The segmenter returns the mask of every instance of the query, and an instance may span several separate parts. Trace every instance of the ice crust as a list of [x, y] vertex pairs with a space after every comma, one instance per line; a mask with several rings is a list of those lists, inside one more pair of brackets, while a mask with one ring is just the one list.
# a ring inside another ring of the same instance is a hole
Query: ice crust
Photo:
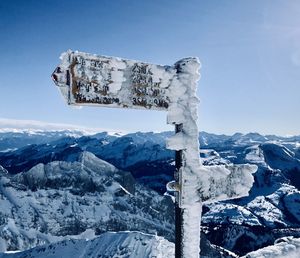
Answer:
[[252, 186], [254, 182], [254, 178], [252, 175], [257, 169], [257, 165], [244, 164], [238, 165], [230, 164], [227, 165], [202, 166], [201, 171], [205, 176], [206, 179], [208, 175], [208, 182], [200, 181], [199, 189], [201, 189], [200, 193], [202, 197], [202, 201], [206, 203], [218, 201], [231, 199], [239, 197], [248, 196], [249, 191]]
[[179, 195], [179, 204], [183, 211], [183, 240], [182, 247], [183, 257], [194, 258], [198, 258], [200, 254], [200, 228], [202, 208], [202, 202], [206, 201], [209, 202], [234, 198], [243, 196], [247, 196], [250, 189], [254, 181], [252, 174], [258, 168], [254, 165], [239, 165], [203, 166], [200, 160], [197, 119], [198, 118], [197, 109], [200, 100], [196, 96], [197, 82], [200, 78], [199, 70], [201, 65], [197, 58], [186, 58], [177, 62], [174, 66], [177, 71], [168, 90], [168, 95], [170, 99], [170, 105], [168, 110], [167, 121], [170, 124], [182, 125], [182, 130], [167, 140], [166, 148], [177, 151], [182, 150], [183, 161], [183, 165], [179, 172], [180, 172], [179, 186], [180, 190]]
[[174, 64], [177, 72], [171, 83], [168, 94], [170, 101], [167, 117], [167, 123], [172, 124], [182, 124], [182, 131], [167, 139], [167, 148], [174, 150], [182, 150], [183, 159], [184, 165], [181, 172], [182, 177], [180, 187], [180, 205], [183, 210], [183, 239], [182, 248], [183, 256], [193, 258], [199, 257], [200, 249], [200, 227], [202, 207], [200, 196], [198, 193], [198, 173], [200, 166], [198, 135], [197, 118], [197, 108], [199, 101], [196, 96], [197, 82], [200, 77], [199, 71], [200, 67], [200, 61], [196, 58], [185, 58]]

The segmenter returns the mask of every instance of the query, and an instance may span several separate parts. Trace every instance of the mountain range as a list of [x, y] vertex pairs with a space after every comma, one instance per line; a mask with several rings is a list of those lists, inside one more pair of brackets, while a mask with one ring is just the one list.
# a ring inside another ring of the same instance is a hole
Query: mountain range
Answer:
[[[166, 192], [166, 183], [172, 180], [174, 172], [174, 153], [165, 147], [165, 141], [173, 132], [123, 134], [103, 132], [93, 135], [85, 135], [79, 131], [68, 131], [42, 131], [6, 132], [0, 133], [0, 196], [1, 200], [0, 223], [0, 251], [26, 250], [35, 247], [32, 252], [41, 252], [38, 246], [46, 244], [45, 250], [58, 241], [65, 241], [55, 244], [55, 250], [78, 242], [79, 246], [85, 243], [82, 239], [89, 235], [89, 247], [105, 241], [99, 238], [111, 238], [111, 231], [115, 232], [117, 246], [121, 245], [118, 239], [135, 239], [136, 235], [149, 238], [152, 246], [161, 245], [157, 239], [162, 239], [166, 250], [170, 250], [174, 239], [174, 216], [172, 196]], [[204, 205], [202, 223], [202, 256], [213, 257], [235, 257], [274, 244], [276, 240], [287, 236], [300, 237], [300, 176], [300, 136], [282, 137], [272, 135], [264, 136], [257, 133], [226, 135], [218, 135], [201, 132], [199, 138], [201, 149], [200, 155], [203, 165], [238, 164], [250, 163], [258, 166], [258, 171], [254, 174], [255, 182], [248, 197], [208, 204]], [[20, 253], [4, 255], [10, 257], [19, 257]], [[148, 244], [141, 244], [144, 248], [142, 252], [149, 249]], [[123, 240], [131, 246], [131, 240]]]

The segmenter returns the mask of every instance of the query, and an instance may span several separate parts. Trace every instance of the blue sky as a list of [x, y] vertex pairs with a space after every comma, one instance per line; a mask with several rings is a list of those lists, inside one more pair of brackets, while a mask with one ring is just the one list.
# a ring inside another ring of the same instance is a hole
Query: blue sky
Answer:
[[162, 112], [87, 107], [80, 109], [74, 109], [67, 106], [50, 78], [51, 73], [58, 64], [60, 54], [68, 49], [145, 61], [157, 64], [172, 64], [181, 58], [188, 56], [198, 56], [202, 64], [198, 93], [201, 100], [199, 107], [199, 129], [210, 132], [230, 134], [237, 132], [259, 132], [265, 134], [300, 134], [300, 1], [294, 0], [213, 0], [207, 1], [195, 0], [179, 1], [154, 0], [148, 1], [134, 0], [68, 1], [52, 0], [34, 1], [0, 0], [0, 87], [1, 91], [0, 118], [34, 120], [126, 131], [150, 131], [173, 130], [172, 126], [166, 125], [166, 114]]

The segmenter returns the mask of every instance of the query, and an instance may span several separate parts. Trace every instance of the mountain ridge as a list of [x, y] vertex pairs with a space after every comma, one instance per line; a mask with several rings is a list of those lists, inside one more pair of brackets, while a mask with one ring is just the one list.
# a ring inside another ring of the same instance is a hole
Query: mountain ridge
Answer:
[[[224, 247], [240, 255], [244, 255], [248, 252], [273, 244], [275, 240], [281, 237], [291, 236], [300, 237], [299, 205], [300, 201], [299, 184], [297, 180], [300, 170], [300, 140], [296, 137], [262, 136], [256, 133], [244, 134], [237, 133], [231, 136], [210, 134], [201, 132], [199, 140], [201, 145], [200, 154], [202, 163], [207, 166], [213, 165], [238, 164], [250, 163], [259, 167], [254, 175], [255, 181], [248, 197], [226, 201], [213, 203], [205, 205], [203, 209], [203, 230], [208, 240], [214, 245]], [[99, 185], [95, 186], [89, 179], [82, 175], [79, 177], [67, 171], [81, 171], [83, 153], [86, 153], [85, 175], [89, 175], [89, 168], [93, 171], [98, 167], [104, 166], [107, 171], [103, 176], [110, 178], [111, 164], [127, 178], [126, 182], [112, 180], [124, 188], [118, 187], [117, 195], [120, 203], [112, 209], [130, 209], [127, 202], [133, 190], [131, 186], [136, 185], [141, 189], [140, 184], [153, 189], [142, 193], [140, 207], [150, 216], [157, 216], [158, 202], [150, 209], [148, 204], [150, 196], [161, 196], [166, 192], [165, 183], [173, 179], [174, 167], [174, 153], [165, 149], [165, 138], [173, 134], [172, 132], [156, 133], [151, 132], [145, 133], [140, 132], [123, 135], [117, 135], [104, 132], [93, 135], [86, 135], [77, 137], [67, 136], [38, 144], [26, 145], [20, 148], [0, 153], [0, 171], [1, 177], [15, 184], [10, 187], [16, 187], [19, 191], [30, 190], [33, 194], [42, 191], [47, 200], [47, 191], [61, 191], [60, 195], [63, 196], [63, 191], [67, 191], [66, 196], [72, 201], [73, 195], [80, 196], [93, 193], [92, 189], [103, 190]], [[168, 214], [167, 210], [173, 211], [172, 202], [168, 204], [161, 202], [160, 208], [165, 209], [161, 214]], [[47, 174], [48, 170], [54, 171], [60, 168], [68, 179], [61, 177], [56, 178], [54, 173]], [[73, 233], [82, 234], [88, 227], [82, 225]], [[130, 223], [125, 224], [118, 220], [119, 225], [118, 230], [126, 229]], [[30, 178], [30, 174], [40, 174], [40, 179], [36, 182]], [[172, 241], [171, 232], [167, 233], [162, 230], [160, 234]], [[89, 165], [88, 156], [93, 160], [98, 159], [106, 160], [99, 163], [95, 162]], [[129, 230], [141, 230], [142, 221], [139, 226]], [[49, 189], [34, 189], [35, 185]], [[102, 228], [97, 234], [104, 233], [106, 229]], [[57, 187], [57, 182], [61, 182], [63, 188]], [[132, 176], [127, 176], [125, 171], [130, 171]], [[62, 197], [58, 197], [61, 203], [65, 202]], [[136, 180], [137, 184], [133, 184], [131, 180]], [[128, 216], [134, 218], [134, 213]], [[93, 204], [94, 200], [88, 199]], [[114, 190], [111, 194], [115, 196]]]

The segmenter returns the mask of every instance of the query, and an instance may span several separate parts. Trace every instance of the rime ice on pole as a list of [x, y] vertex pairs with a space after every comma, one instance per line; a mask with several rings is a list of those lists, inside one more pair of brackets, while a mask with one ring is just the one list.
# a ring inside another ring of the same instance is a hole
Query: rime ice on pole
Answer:
[[183, 211], [183, 238], [182, 249], [183, 257], [198, 258], [200, 254], [200, 231], [202, 207], [202, 202], [209, 202], [247, 196], [250, 189], [254, 181], [252, 174], [258, 169], [255, 165], [237, 165], [215, 166], [205, 167], [201, 165], [199, 150], [199, 143], [198, 139], [199, 133], [197, 125], [197, 108], [199, 101], [196, 96], [197, 82], [200, 77], [199, 71], [200, 67], [200, 61], [196, 58], [186, 58], [177, 62], [174, 66], [177, 72], [173, 79], [169, 88], [168, 95], [170, 99], [170, 105], [168, 111], [167, 122], [170, 124], [182, 124], [183, 128], [182, 132], [178, 132], [167, 140], [167, 148], [178, 151], [182, 149], [183, 155], [183, 165], [180, 170], [179, 195], [180, 197], [179, 204]]
[[183, 124], [183, 131], [174, 135], [167, 140], [167, 148], [174, 150], [183, 150], [183, 166], [181, 171], [182, 183], [180, 186], [180, 205], [183, 210], [183, 235], [182, 252], [184, 257], [197, 258], [200, 252], [200, 227], [202, 207], [201, 199], [198, 190], [199, 173], [201, 168], [199, 153], [198, 133], [197, 120], [197, 108], [199, 101], [196, 95], [197, 82], [200, 77], [199, 71], [200, 63], [197, 58], [186, 58], [177, 62], [175, 66], [177, 73], [173, 79], [169, 89], [170, 105], [167, 117], [167, 122], [171, 124]]

